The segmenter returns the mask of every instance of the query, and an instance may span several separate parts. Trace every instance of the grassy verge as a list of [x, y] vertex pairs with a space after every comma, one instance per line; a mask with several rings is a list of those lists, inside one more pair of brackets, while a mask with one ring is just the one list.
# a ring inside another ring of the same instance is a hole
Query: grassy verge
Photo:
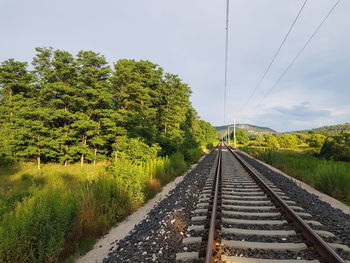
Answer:
[[35, 164], [25, 163], [10, 167], [1, 168], [0, 173], [0, 262], [62, 262], [75, 253], [87, 251], [98, 237], [107, 232], [111, 227], [124, 218], [161, 190], [161, 186], [172, 180], [187, 169], [187, 165], [182, 154], [178, 153], [169, 157], [157, 158], [138, 165], [124, 159], [118, 159], [112, 164], [102, 163], [81, 167], [77, 165], [72, 165], [65, 167], [55, 164], [47, 164], [39, 171], [35, 168]]
[[262, 148], [243, 147], [242, 150], [263, 161], [285, 172], [289, 175], [302, 181], [312, 186], [318, 190], [331, 196], [347, 204], [350, 202], [350, 162], [338, 162], [318, 159], [312, 150], [303, 151], [281, 150], [273, 150]]

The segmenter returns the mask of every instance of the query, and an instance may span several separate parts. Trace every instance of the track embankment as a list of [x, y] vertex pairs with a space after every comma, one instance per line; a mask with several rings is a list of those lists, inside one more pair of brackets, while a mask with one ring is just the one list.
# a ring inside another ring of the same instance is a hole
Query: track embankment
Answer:
[[[260, 262], [274, 263], [279, 262], [298, 263], [305, 262], [309, 263], [324, 262], [328, 252], [324, 254], [309, 238], [285, 211], [291, 210], [299, 220], [303, 221], [306, 228], [310, 228], [314, 233], [315, 237], [325, 244], [339, 261], [331, 262], [348, 262], [343, 260], [350, 260], [350, 215], [321, 200], [315, 195], [300, 187], [295, 181], [244, 153], [237, 151], [233, 153], [223, 145], [209, 154], [170, 191], [167, 197], [154, 206], [147, 216], [132, 229], [125, 238], [119, 240], [112, 232], [107, 242], [111, 242], [108, 256], [102, 261], [106, 263], [119, 262], [205, 262]], [[256, 173], [265, 186], [254, 178], [252, 173]], [[284, 205], [279, 204], [275, 199], [280, 199]], [[243, 164], [249, 165], [250, 172]], [[208, 254], [213, 257], [208, 259]], [[214, 199], [219, 200], [215, 204]]]

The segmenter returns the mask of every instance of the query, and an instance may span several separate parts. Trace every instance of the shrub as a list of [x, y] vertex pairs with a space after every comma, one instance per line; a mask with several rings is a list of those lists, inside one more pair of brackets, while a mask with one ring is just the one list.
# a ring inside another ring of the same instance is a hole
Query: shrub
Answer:
[[140, 166], [134, 164], [128, 159], [119, 158], [115, 161], [113, 165], [112, 164], [113, 175], [119, 185], [120, 185], [122, 194], [128, 197], [131, 201], [131, 203], [136, 204], [136, 207], [144, 201], [144, 197], [143, 190], [145, 186], [150, 179], [148, 174], [141, 173]]
[[183, 173], [187, 168], [187, 164], [186, 164], [184, 156], [181, 152], [178, 152], [170, 156], [170, 161], [171, 169], [170, 173], [171, 173], [174, 175]]
[[15, 209], [18, 203], [22, 202], [26, 198], [31, 196], [32, 195], [31, 191], [27, 190], [29, 191], [21, 191], [15, 192], [5, 198], [1, 199], [0, 200], [0, 218], [1, 220], [2, 215], [6, 213]]
[[[249, 137], [246, 131], [241, 129], [237, 129], [236, 132], [236, 142], [239, 144], [244, 144], [248, 142], [249, 141]], [[230, 139], [233, 139], [233, 131], [230, 135]]]
[[73, 195], [60, 189], [49, 187], [44, 190], [37, 193], [37, 195], [18, 204], [17, 208], [9, 213], [5, 214], [0, 223], [0, 262], [56, 262], [63, 249], [65, 238], [72, 225], [75, 216], [77, 212], [77, 202]]
[[343, 133], [343, 134], [335, 136], [329, 137], [327, 138], [322, 147], [320, 151], [320, 156], [330, 160], [343, 161], [350, 161], [350, 133]]
[[118, 136], [114, 145], [113, 143], [113, 148], [115, 151], [113, 154], [117, 160], [119, 158], [127, 159], [132, 161], [132, 163], [139, 164], [156, 158], [159, 151], [160, 151], [160, 147], [156, 144], [149, 146], [140, 138], [129, 138], [125, 136]]
[[349, 169], [343, 165], [339, 164], [329, 164], [327, 165], [320, 165], [315, 169], [315, 173], [316, 177], [315, 184], [316, 188], [319, 189], [325, 193], [330, 195], [338, 199], [343, 200], [350, 200], [350, 176]]
[[191, 148], [186, 150], [185, 153], [185, 158], [188, 162], [193, 163], [200, 159], [203, 154], [203, 151], [198, 147], [194, 147], [196, 148]]
[[276, 150], [280, 147], [279, 142], [275, 136], [271, 135], [264, 135], [265, 141], [268, 147], [270, 147], [272, 149]]
[[211, 150], [215, 147], [214, 146], [212, 142], [211, 143], [207, 143], [205, 147], [207, 148], [205, 149]]
[[183, 154], [178, 152], [169, 157], [160, 157], [139, 163], [126, 158], [117, 158], [113, 164], [106, 171], [104, 167], [93, 166], [87, 167], [73, 166], [65, 167], [57, 165], [44, 166], [40, 173], [28, 166], [25, 171], [19, 171], [14, 177], [16, 183], [27, 190], [21, 192], [19, 187], [13, 193], [7, 192], [0, 200], [0, 262], [60, 262], [79, 249], [104, 233], [114, 224], [142, 205], [145, 200], [153, 196], [160, 191], [162, 185], [170, 181], [176, 176], [183, 172], [187, 167]]
[[283, 148], [293, 148], [297, 147], [298, 143], [298, 141], [295, 135], [288, 134], [284, 134], [278, 138], [279, 145]]
[[307, 141], [309, 145], [309, 146], [314, 147], [321, 147], [323, 144], [326, 138], [327, 137], [321, 134], [313, 134], [311, 135], [310, 135], [308, 139], [307, 140]]

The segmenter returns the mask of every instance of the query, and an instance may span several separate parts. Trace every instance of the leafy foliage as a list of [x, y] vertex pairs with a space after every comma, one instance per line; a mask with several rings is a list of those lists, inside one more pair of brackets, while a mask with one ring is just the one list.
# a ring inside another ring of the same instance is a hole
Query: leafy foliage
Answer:
[[305, 140], [308, 142], [309, 146], [314, 147], [321, 147], [325, 141], [326, 138], [327, 137], [321, 134], [312, 134]]
[[325, 158], [327, 159], [339, 161], [350, 161], [350, 132], [348, 132], [340, 135], [328, 137], [324, 143], [322, 147], [320, 152], [320, 156]]
[[[249, 137], [247, 132], [246, 131], [241, 129], [237, 129], [236, 132], [236, 142], [239, 144], [244, 144], [248, 142], [249, 141]], [[230, 139], [233, 140], [234, 138], [234, 132], [231, 132], [230, 135]]]
[[118, 136], [114, 145], [113, 143], [114, 153], [115, 159], [126, 159], [130, 160], [133, 164], [140, 164], [151, 160], [156, 158], [160, 149], [160, 147], [156, 144], [149, 146], [145, 143], [139, 138], [129, 138], [125, 136]]
[[280, 147], [278, 139], [275, 136], [271, 135], [264, 135], [265, 143], [266, 141], [267, 146], [273, 149], [278, 149]]
[[159, 144], [161, 155], [168, 155], [187, 149], [192, 149], [212, 142], [216, 137], [213, 127], [208, 123], [200, 121], [190, 102], [191, 88], [176, 75], [165, 73], [161, 67], [149, 61], [118, 60], [111, 69], [103, 55], [90, 51], [80, 51], [75, 57], [68, 52], [51, 48], [38, 48], [32, 64], [34, 70], [29, 70], [27, 63], [8, 60], [0, 64], [0, 136], [2, 137], [0, 155], [4, 163], [13, 160], [36, 160], [40, 169], [41, 163], [58, 162], [67, 165], [72, 162], [89, 163], [111, 158], [114, 150], [116, 137], [142, 138], [143, 142], [148, 145]]
[[15, 211], [5, 214], [0, 224], [0, 262], [56, 262], [63, 248], [65, 237], [65, 233], [69, 230], [72, 225], [74, 217], [77, 211], [76, 206], [77, 204], [73, 196], [53, 188], [49, 188], [44, 191], [42, 191], [32, 198], [27, 200], [18, 206]]
[[[191, 88], [176, 75], [164, 72], [160, 66], [148, 61], [118, 60], [111, 69], [103, 55], [90, 51], [81, 51], [75, 56], [68, 52], [51, 48], [37, 48], [31, 67], [26, 63], [10, 59], [0, 64], [0, 164], [14, 166], [0, 167], [0, 171], [18, 176], [9, 180], [3, 178], [0, 187], [0, 262], [57, 262], [74, 253], [81, 241], [95, 239], [159, 191], [162, 185], [170, 181], [185, 170], [190, 162], [196, 161], [203, 153], [201, 145], [211, 145], [216, 139], [216, 131], [209, 123], [200, 120], [190, 101]], [[98, 169], [104, 159], [113, 163], [106, 168]], [[39, 169], [22, 167], [35, 161]], [[17, 169], [27, 171], [18, 174]], [[85, 170], [84, 164], [90, 165]], [[80, 163], [79, 167], [73, 163]]]
[[[27, 191], [9, 193], [7, 197], [0, 198], [0, 262], [61, 262], [65, 255], [73, 254], [75, 249], [81, 241], [99, 237], [103, 234], [113, 225], [136, 209], [161, 189], [161, 185], [170, 181], [179, 174], [183, 173], [187, 166], [181, 153], [177, 153], [169, 157], [160, 157], [136, 164], [138, 160], [118, 158], [106, 172], [100, 164], [95, 166], [91, 164], [85, 167], [74, 165], [66, 167], [51, 164], [43, 167], [41, 172], [32, 167], [26, 169], [15, 176], [11, 176], [11, 181], [16, 181], [16, 187], [25, 187]], [[40, 186], [35, 182], [40, 178], [42, 180]], [[9, 175], [14, 171], [8, 171]]]
[[308, 130], [303, 130], [296, 133], [313, 134], [322, 134], [326, 136], [331, 136], [339, 134], [343, 132], [345, 132], [350, 131], [350, 123], [346, 123], [342, 124], [328, 126], [324, 126], [319, 128]]
[[279, 137], [278, 138], [279, 145], [283, 148], [295, 148], [298, 144], [298, 142], [296, 136], [291, 134], [284, 134]]

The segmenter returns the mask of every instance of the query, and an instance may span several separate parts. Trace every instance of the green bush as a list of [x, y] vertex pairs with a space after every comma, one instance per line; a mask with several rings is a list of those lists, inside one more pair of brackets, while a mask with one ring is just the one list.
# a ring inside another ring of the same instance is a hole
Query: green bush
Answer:
[[203, 154], [203, 151], [198, 147], [194, 147], [196, 148], [191, 148], [186, 150], [185, 153], [185, 158], [187, 162], [193, 163], [199, 160]]
[[156, 158], [160, 148], [158, 144], [153, 144], [152, 146], [148, 146], [141, 138], [129, 138], [125, 136], [118, 136], [115, 143], [113, 146], [114, 151], [113, 155], [117, 158], [121, 158], [130, 160], [136, 164], [140, 164]]
[[186, 164], [184, 156], [181, 152], [178, 152], [170, 156], [171, 172], [171, 173], [177, 175], [175, 174], [180, 174], [184, 172], [187, 168], [187, 164]]
[[343, 161], [350, 161], [350, 133], [348, 132], [349, 133], [344, 133], [340, 135], [328, 137], [324, 143], [320, 151], [320, 156], [330, 160]]
[[142, 173], [142, 169], [141, 166], [133, 164], [133, 162], [127, 159], [122, 158], [118, 158], [112, 166], [113, 175], [122, 189], [120, 190], [131, 199], [132, 203], [141, 204], [144, 200], [144, 196], [143, 191], [146, 184], [151, 178], [148, 174]]
[[[250, 139], [247, 132], [244, 130], [240, 129], [236, 129], [236, 140], [237, 144], [246, 144], [249, 140]], [[230, 134], [230, 140], [233, 140], [234, 138], [234, 131], [231, 131]]]
[[283, 134], [282, 136], [278, 137], [278, 141], [280, 146], [283, 148], [293, 148], [297, 147], [298, 143], [298, 141], [295, 135], [289, 134]]
[[214, 147], [213, 143], [207, 143], [205, 147], [207, 148], [205, 149], [212, 150]]
[[[69, 255], [73, 255], [77, 250], [103, 234], [114, 224], [122, 219], [144, 203], [146, 199], [150, 198], [160, 191], [162, 185], [168, 182], [186, 170], [187, 164], [182, 153], [178, 152], [168, 157], [159, 157], [142, 162], [136, 157], [137, 161], [119, 156], [107, 170], [96, 170], [89, 175], [89, 169], [84, 170], [84, 174], [78, 173], [71, 166], [68, 171], [66, 167], [54, 168], [50, 166], [50, 171], [43, 169], [46, 173], [20, 172], [17, 176], [17, 182], [25, 185], [29, 184], [27, 191], [17, 191], [0, 198], [0, 262], [60, 262]], [[148, 155], [154, 156], [154, 152]]]
[[263, 136], [265, 137], [264, 138], [268, 148], [269, 146], [272, 149], [276, 150], [280, 147], [279, 142], [276, 137], [272, 135], [267, 134]]
[[309, 145], [309, 146], [314, 147], [321, 147], [325, 141], [326, 138], [327, 137], [321, 134], [311, 134], [307, 140], [307, 141]]
[[337, 164], [333, 163], [335, 164], [319, 165], [315, 170], [315, 187], [323, 192], [336, 198], [342, 200], [350, 200], [350, 177], [349, 168], [341, 164]]
[[22, 203], [19, 203], [16, 209], [4, 215], [0, 223], [0, 262], [20, 262], [24, 263], [28, 262], [56, 262], [63, 249], [66, 236], [72, 226], [77, 210], [77, 201], [72, 194], [56, 188], [49, 187], [39, 192], [33, 197], [26, 200]]
[[2, 217], [2, 215], [6, 213], [15, 209], [18, 203], [22, 202], [25, 198], [30, 197], [32, 194], [32, 192], [28, 190], [29, 191], [21, 191], [15, 192], [5, 198], [1, 199], [0, 200], [0, 220]]

